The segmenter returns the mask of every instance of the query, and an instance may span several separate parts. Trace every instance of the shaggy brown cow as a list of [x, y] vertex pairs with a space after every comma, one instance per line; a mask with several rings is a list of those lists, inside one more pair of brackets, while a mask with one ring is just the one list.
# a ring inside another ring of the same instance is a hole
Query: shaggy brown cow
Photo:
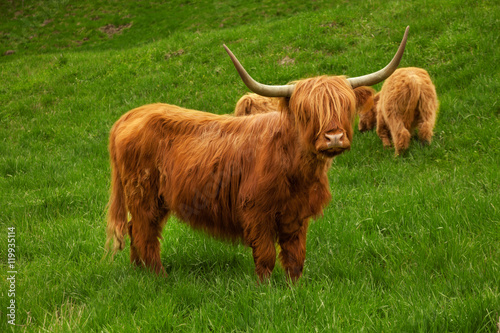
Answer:
[[421, 142], [429, 144], [431, 142], [439, 104], [435, 88], [427, 71], [420, 68], [410, 67], [397, 69], [393, 75], [385, 81], [380, 92], [375, 98], [377, 119], [377, 133], [382, 141], [384, 146], [391, 146], [391, 138], [394, 143], [395, 149], [395, 154], [398, 155], [409, 147], [411, 136], [415, 129], [418, 128], [418, 137]]
[[[321, 214], [330, 197], [327, 170], [333, 157], [350, 148], [355, 100], [352, 86], [373, 84], [390, 75], [397, 66], [404, 50], [406, 34], [394, 60], [381, 71], [358, 78], [330, 77], [323, 76], [299, 81], [289, 86], [270, 86], [262, 85], [251, 79], [231, 53], [232, 59], [248, 86], [261, 95], [280, 96], [280, 111], [241, 117], [218, 115], [162, 104], [147, 105], [129, 111], [116, 122], [111, 131], [109, 144], [112, 172], [112, 185], [109, 205], [108, 242], [114, 239], [114, 251], [124, 248], [124, 236], [128, 233], [131, 239], [131, 262], [137, 265], [144, 265], [158, 273], [165, 273], [160, 258], [160, 236], [167, 217], [171, 212], [193, 227], [223, 239], [240, 240], [252, 248], [256, 272], [261, 281], [269, 276], [275, 266], [277, 241], [280, 246], [280, 260], [289, 277], [294, 281], [301, 276], [305, 257], [306, 234], [310, 218]], [[131, 213], [131, 220], [127, 222], [127, 212]]]
[[358, 112], [360, 117], [358, 127], [361, 132], [373, 129], [378, 123], [377, 132], [385, 146], [391, 146], [391, 139], [395, 142], [396, 156], [408, 148], [411, 135], [417, 127], [419, 131], [418, 135], [419, 139], [426, 144], [431, 142], [439, 103], [434, 86], [427, 72], [423, 69], [411, 67], [397, 69], [392, 76], [385, 81], [381, 91], [377, 94], [371, 87], [360, 87], [355, 89], [363, 93], [356, 95], [358, 105], [362, 105]]

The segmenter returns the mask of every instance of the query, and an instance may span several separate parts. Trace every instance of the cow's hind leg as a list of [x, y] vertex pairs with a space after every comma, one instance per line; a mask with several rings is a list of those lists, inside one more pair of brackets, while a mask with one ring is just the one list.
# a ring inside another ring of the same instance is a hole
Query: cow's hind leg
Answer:
[[425, 84], [421, 86], [420, 94], [416, 112], [419, 116], [417, 125], [418, 131], [418, 137], [421, 142], [425, 144], [430, 144], [432, 139], [433, 134], [433, 130], [435, 125], [439, 104], [436, 93], [435, 88], [432, 84], [429, 79], [429, 84]]
[[405, 126], [404, 118], [404, 114], [400, 111], [400, 107], [397, 105], [392, 105], [392, 104], [385, 107], [384, 112], [386, 115], [386, 125], [389, 129], [395, 149], [395, 155], [398, 156], [403, 152], [408, 149], [411, 139], [411, 135], [409, 131]]
[[397, 155], [399, 155], [408, 149], [410, 144], [411, 136], [410, 132], [402, 125], [396, 129], [396, 133], [393, 135], [394, 139], [395, 153]]
[[389, 128], [386, 123], [385, 120], [382, 115], [380, 111], [377, 114], [377, 126], [376, 131], [383, 144], [384, 147], [390, 147], [391, 145], [391, 134]]
[[433, 133], [433, 129], [434, 125], [432, 123], [428, 122], [423, 122], [418, 124], [418, 137], [420, 141], [424, 144], [430, 144], [432, 140]]
[[[434, 93], [432, 92], [424, 92], [419, 104], [419, 110], [420, 118], [418, 124], [418, 137], [421, 142], [425, 144], [430, 144], [432, 140], [434, 126], [435, 126], [437, 107], [438, 109], [438, 103]], [[424, 93], [428, 94], [424, 96]]]
[[293, 235], [279, 235], [279, 242], [281, 249], [280, 255], [279, 255], [282, 266], [292, 282], [294, 282], [301, 277], [305, 260], [306, 250], [306, 237], [308, 226], [308, 221], [305, 221], [301, 228]]
[[131, 263], [136, 265], [137, 266], [141, 266], [142, 264], [139, 252], [135, 245], [133, 233], [133, 221], [129, 221], [128, 224], [128, 233], [131, 241], [130, 250], [130, 261]]

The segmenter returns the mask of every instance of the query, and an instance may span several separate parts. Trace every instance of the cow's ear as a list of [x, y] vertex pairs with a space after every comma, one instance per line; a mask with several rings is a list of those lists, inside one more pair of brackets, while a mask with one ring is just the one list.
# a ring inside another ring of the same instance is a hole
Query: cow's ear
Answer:
[[252, 106], [252, 100], [249, 94], [244, 94], [238, 101], [235, 107], [235, 111], [234, 112], [235, 116], [242, 116], [246, 115], [251, 114]]

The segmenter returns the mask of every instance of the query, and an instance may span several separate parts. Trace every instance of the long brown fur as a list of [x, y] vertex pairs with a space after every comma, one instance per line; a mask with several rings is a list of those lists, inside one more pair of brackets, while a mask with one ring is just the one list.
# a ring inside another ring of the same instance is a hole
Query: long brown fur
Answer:
[[[279, 256], [282, 266], [293, 281], [301, 276], [305, 257], [306, 235], [310, 218], [320, 215], [330, 199], [327, 171], [333, 157], [341, 153], [344, 149], [324, 150], [324, 133], [341, 132], [352, 142], [352, 121], [354, 113], [355, 95], [344, 77], [319, 77], [299, 81], [291, 98], [280, 98], [280, 111], [239, 117], [212, 114], [165, 104], [151, 104], [134, 109], [123, 115], [112, 127], [109, 146], [112, 172], [112, 182], [107, 232], [108, 243], [114, 240], [114, 251], [123, 249], [126, 233], [131, 237], [131, 262], [137, 265], [144, 265], [157, 273], [165, 273], [160, 258], [160, 236], [167, 217], [172, 213], [195, 229], [201, 229], [218, 238], [242, 241], [252, 248], [257, 275], [262, 280], [269, 276], [274, 268], [276, 257], [275, 242], [279, 243], [281, 250]], [[131, 214], [131, 220], [127, 222], [127, 213]]]
[[378, 135], [382, 141], [384, 146], [389, 147], [394, 143], [396, 156], [408, 149], [413, 132], [418, 128], [418, 138], [422, 143], [431, 144], [433, 132], [438, 111], [439, 103], [434, 85], [427, 71], [420, 68], [410, 67], [397, 69], [384, 83], [380, 92], [373, 97], [371, 102], [369, 97], [360, 112], [359, 131], [370, 130], [376, 125]]

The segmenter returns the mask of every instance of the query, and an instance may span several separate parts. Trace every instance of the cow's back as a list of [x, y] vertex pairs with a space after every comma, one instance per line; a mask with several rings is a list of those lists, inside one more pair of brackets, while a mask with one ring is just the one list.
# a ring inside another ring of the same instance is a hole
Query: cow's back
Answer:
[[428, 74], [424, 69], [412, 67], [406, 68], [399, 68], [385, 81], [380, 92], [380, 97], [378, 106], [379, 110], [385, 118], [396, 117], [400, 119], [405, 123], [405, 127], [410, 128], [413, 121], [418, 114], [417, 106], [421, 98], [422, 87], [428, 86], [431, 82]]
[[[202, 229], [215, 236], [228, 239], [242, 239], [244, 228], [241, 224], [241, 208], [256, 197], [256, 192], [280, 182], [275, 173], [290, 158], [282, 155], [288, 151], [284, 147], [297, 138], [282, 132], [291, 129], [283, 124], [283, 118], [278, 112], [245, 117], [222, 116], [198, 111], [189, 110], [165, 104], [154, 104], [135, 109], [122, 116], [112, 129], [110, 144], [110, 150], [114, 150], [117, 163], [123, 171], [125, 188], [128, 193], [136, 196], [147, 190], [156, 190], [156, 194], [166, 208], [196, 229]], [[260, 184], [263, 178], [268, 185]]]

